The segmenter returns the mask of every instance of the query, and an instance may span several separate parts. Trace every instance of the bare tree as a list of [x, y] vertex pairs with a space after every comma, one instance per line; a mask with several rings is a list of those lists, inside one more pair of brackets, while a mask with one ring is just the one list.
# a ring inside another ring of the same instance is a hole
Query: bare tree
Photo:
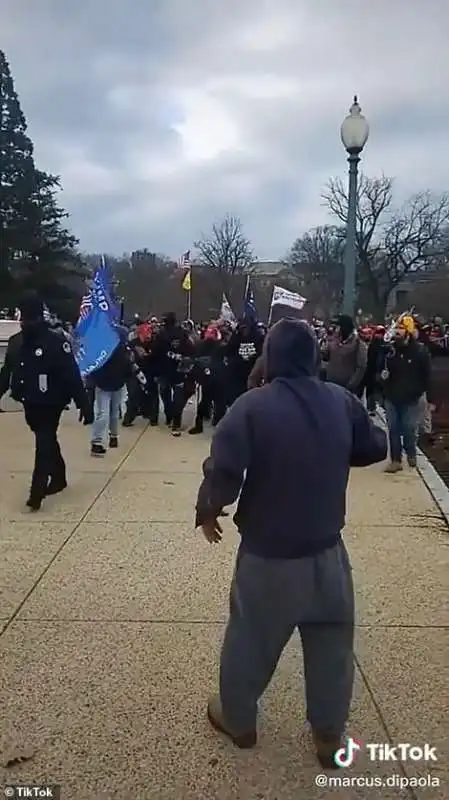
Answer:
[[253, 250], [250, 242], [244, 234], [241, 221], [238, 217], [227, 214], [221, 222], [212, 226], [212, 230], [209, 236], [202, 235], [201, 239], [193, 244], [197, 251], [197, 260], [200, 265], [211, 268], [224, 275], [233, 275], [240, 274], [250, 267], [254, 260]]
[[286, 258], [286, 262], [289, 267], [298, 277], [305, 294], [310, 303], [321, 308], [326, 313], [335, 311], [340, 304], [343, 285], [343, 267], [344, 229], [336, 226], [320, 226], [310, 230], [294, 242]]
[[[446, 232], [449, 222], [449, 193], [436, 196], [429, 192], [424, 192], [411, 197], [401, 209], [396, 211], [392, 209], [393, 193], [393, 179], [385, 176], [372, 179], [362, 175], [360, 180], [357, 207], [357, 230], [358, 280], [359, 291], [370, 297], [373, 310], [383, 316], [391, 291], [410, 273], [436, 268], [447, 246]], [[348, 203], [347, 191], [341, 179], [337, 178], [329, 181], [322, 195], [323, 200], [333, 215], [342, 223], [346, 223]]]

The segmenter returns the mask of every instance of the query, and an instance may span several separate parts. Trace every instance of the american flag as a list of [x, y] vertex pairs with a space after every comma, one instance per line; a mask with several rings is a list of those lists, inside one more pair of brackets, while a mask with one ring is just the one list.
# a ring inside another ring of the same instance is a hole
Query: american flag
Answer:
[[91, 310], [93, 306], [92, 297], [92, 291], [84, 295], [81, 300], [79, 314], [79, 321], [84, 320], [88, 317]]
[[189, 267], [191, 265], [190, 250], [187, 250], [182, 254], [178, 260], [178, 267], [181, 268]]

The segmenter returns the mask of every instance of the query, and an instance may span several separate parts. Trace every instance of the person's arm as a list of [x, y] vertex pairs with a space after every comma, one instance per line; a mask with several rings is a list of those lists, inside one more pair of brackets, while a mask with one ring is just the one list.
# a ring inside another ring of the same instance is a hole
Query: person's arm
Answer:
[[350, 390], [356, 389], [361, 383], [365, 374], [367, 366], [367, 346], [363, 341], [359, 340], [356, 359], [355, 369], [347, 388]]
[[377, 352], [374, 367], [374, 376], [377, 382], [381, 381], [380, 380], [380, 376], [384, 368], [385, 364], [386, 354], [386, 350], [385, 346], [380, 346]]
[[193, 357], [195, 353], [195, 344], [193, 340], [189, 334], [185, 330], [181, 344], [181, 353], [183, 357]]
[[217, 518], [224, 507], [231, 504], [237, 499], [243, 483], [245, 470], [248, 468], [250, 460], [250, 432], [248, 416], [248, 401], [249, 395], [244, 395], [235, 402], [216, 428], [211, 444], [210, 454], [203, 464], [203, 471], [204, 477], [199, 489], [196, 507], [196, 527]]
[[371, 420], [365, 407], [361, 401], [356, 397], [348, 392], [347, 394], [352, 420], [352, 429], [353, 437], [352, 442], [351, 467], [362, 467], [381, 462], [387, 457], [388, 450], [387, 443], [387, 437], [385, 431], [377, 425]]
[[5, 355], [5, 359], [3, 364], [0, 370], [0, 400], [7, 391], [8, 391], [10, 387], [13, 365], [13, 360], [11, 354], [12, 346], [10, 342], [8, 342], [7, 349]]
[[71, 347], [70, 343], [55, 337], [54, 347], [55, 349], [53, 365], [55, 371], [60, 379], [64, 382], [71, 397], [74, 401], [77, 408], [82, 411], [86, 408], [87, 402], [87, 398], [85, 389], [82, 378]]
[[423, 394], [425, 394], [429, 403], [433, 405], [434, 403], [433, 397], [432, 376], [432, 366], [431, 357], [428, 349], [425, 345], [421, 345], [418, 357], [418, 363], [420, 371], [423, 390]]
[[260, 333], [257, 337], [255, 344], [256, 349], [257, 357], [260, 357], [262, 353], [263, 349], [264, 342], [264, 338]]
[[231, 359], [235, 358], [238, 354], [239, 345], [240, 341], [240, 338], [236, 332], [233, 332], [226, 346], [226, 353], [227, 357]]
[[252, 389], [256, 388], [260, 386], [264, 378], [264, 360], [262, 355], [260, 355], [255, 362], [253, 367], [248, 377], [247, 384], [247, 389]]

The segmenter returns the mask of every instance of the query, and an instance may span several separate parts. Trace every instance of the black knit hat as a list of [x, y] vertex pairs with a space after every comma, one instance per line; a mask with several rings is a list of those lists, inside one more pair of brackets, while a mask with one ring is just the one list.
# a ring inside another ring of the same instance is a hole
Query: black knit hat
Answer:
[[29, 322], [43, 319], [44, 315], [44, 305], [37, 293], [30, 291], [23, 295], [21, 302], [19, 304], [19, 308], [21, 315], [21, 321], [25, 322]]
[[338, 316], [337, 321], [338, 326], [340, 327], [341, 333], [344, 339], [349, 337], [353, 333], [355, 328], [354, 323], [352, 317], [346, 314], [342, 314]]

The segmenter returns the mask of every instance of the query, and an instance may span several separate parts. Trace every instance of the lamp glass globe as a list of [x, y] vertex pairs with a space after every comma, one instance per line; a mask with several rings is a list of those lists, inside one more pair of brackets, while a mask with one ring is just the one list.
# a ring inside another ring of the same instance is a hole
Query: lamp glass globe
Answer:
[[363, 149], [369, 137], [369, 126], [367, 121], [361, 112], [361, 108], [359, 104], [356, 95], [354, 101], [350, 109], [349, 113], [344, 120], [341, 126], [341, 140], [347, 152], [351, 154], [360, 153]]

